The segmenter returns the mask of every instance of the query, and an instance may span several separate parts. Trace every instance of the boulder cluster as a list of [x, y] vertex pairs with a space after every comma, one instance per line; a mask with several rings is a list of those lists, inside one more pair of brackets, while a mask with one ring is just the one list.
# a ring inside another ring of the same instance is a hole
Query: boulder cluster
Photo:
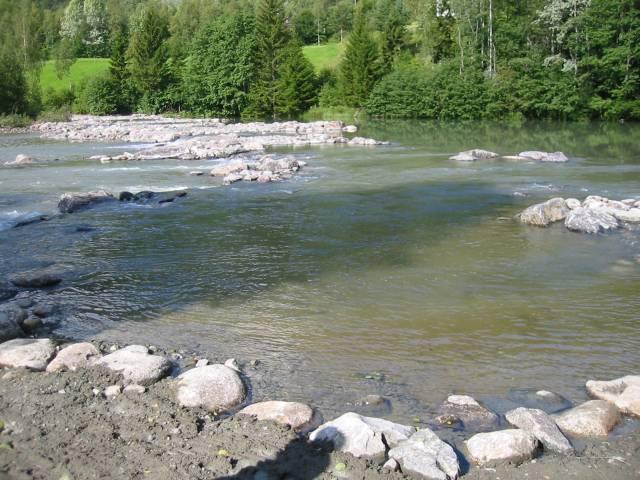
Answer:
[[566, 199], [560, 198], [553, 198], [545, 202], [533, 205], [522, 212], [516, 217], [523, 224], [546, 227], [554, 223], [563, 221], [567, 229], [577, 232], [594, 234], [607, 232], [621, 228], [626, 225], [640, 223], [640, 200], [632, 198], [618, 201], [599, 196], [589, 196], [583, 201], [573, 198]]

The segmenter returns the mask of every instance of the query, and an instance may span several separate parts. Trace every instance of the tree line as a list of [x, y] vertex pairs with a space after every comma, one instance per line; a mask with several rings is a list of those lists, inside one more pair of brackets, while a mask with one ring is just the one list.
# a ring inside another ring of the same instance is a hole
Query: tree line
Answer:
[[[176, 112], [194, 115], [268, 119], [295, 118], [312, 108], [320, 111], [349, 107], [373, 116], [446, 119], [495, 119], [512, 118], [640, 120], [640, 0], [166, 0], [0, 0], [0, 114], [20, 113], [34, 116], [43, 110], [71, 110], [98, 114], [139, 112]], [[42, 91], [38, 77], [44, 61], [51, 60], [62, 77], [78, 57], [110, 58], [109, 71], [79, 86], [57, 91]], [[343, 42], [344, 53], [337, 69], [316, 72], [303, 53], [303, 45]]]

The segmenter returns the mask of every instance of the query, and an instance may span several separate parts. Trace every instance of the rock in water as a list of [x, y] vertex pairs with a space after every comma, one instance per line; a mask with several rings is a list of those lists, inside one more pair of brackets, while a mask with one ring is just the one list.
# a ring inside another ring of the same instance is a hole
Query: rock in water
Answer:
[[0, 342], [3, 342], [24, 336], [24, 332], [12, 312], [6, 311], [0, 311]]
[[596, 398], [601, 399], [614, 404], [622, 413], [640, 416], [640, 376], [627, 376], [609, 381], [587, 381], [586, 387], [590, 395]]
[[450, 157], [449, 160], [464, 161], [469, 162], [486, 159], [490, 159], [499, 157], [498, 154], [490, 151], [479, 149], [475, 149], [462, 152]]
[[5, 165], [9, 166], [13, 166], [30, 165], [35, 163], [35, 159], [32, 157], [28, 155], [22, 154], [20, 154], [16, 156], [15, 160], [6, 162], [5, 161]]
[[210, 171], [210, 175], [214, 176], [218, 176], [225, 177], [231, 174], [238, 173], [242, 171], [247, 169], [247, 164], [243, 161], [238, 159], [234, 159], [217, 165]]
[[395, 459], [400, 465], [403, 473], [410, 473], [420, 475], [428, 479], [437, 480], [454, 480], [458, 478], [459, 472], [459, 466], [456, 454], [452, 447], [440, 439], [435, 433], [428, 429], [424, 429], [416, 432], [406, 441], [401, 442], [398, 446], [391, 449], [388, 454], [391, 459]]
[[580, 207], [572, 210], [568, 213], [565, 222], [565, 226], [570, 230], [578, 232], [594, 234], [605, 232], [619, 228], [619, 222], [617, 218], [611, 214], [603, 210]]
[[82, 368], [86, 368], [95, 362], [100, 357], [100, 353], [96, 347], [92, 344], [87, 342], [83, 342], [70, 345], [60, 350], [55, 358], [46, 368], [46, 372], [54, 372], [67, 370], [72, 372]]
[[45, 370], [48, 362], [55, 353], [55, 346], [51, 340], [47, 339], [15, 339], [0, 344], [0, 367], [19, 368], [27, 368], [31, 370], [40, 371]]
[[138, 345], [133, 345], [116, 351], [101, 358], [94, 363], [94, 365], [104, 367], [113, 371], [121, 375], [125, 384], [138, 384], [146, 386], [151, 385], [167, 375], [171, 369], [171, 362], [167, 359], [161, 356], [148, 354], [148, 348]]
[[565, 200], [567, 207], [571, 210], [581, 207], [581, 203], [578, 199], [572, 198], [570, 198]]
[[534, 458], [538, 448], [538, 440], [532, 435], [522, 430], [511, 429], [493, 432], [476, 434], [465, 443], [473, 462], [479, 465], [495, 465], [503, 463], [511, 463], [517, 465], [527, 460]]
[[109, 201], [114, 201], [115, 199], [112, 194], [103, 190], [99, 190], [101, 191], [78, 193], [66, 193], [61, 196], [58, 204], [58, 208], [61, 213], [72, 213], [93, 204]]
[[177, 398], [180, 405], [187, 407], [201, 407], [211, 412], [224, 412], [242, 403], [245, 397], [245, 387], [237, 372], [223, 365], [215, 364], [191, 369], [181, 374], [178, 378], [178, 385]]
[[316, 417], [312, 408], [304, 404], [295, 402], [273, 401], [267, 401], [254, 404], [247, 407], [240, 411], [239, 414], [253, 416], [260, 420], [271, 420], [284, 425], [288, 425], [296, 431], [303, 431], [314, 427]]
[[556, 423], [560, 428], [565, 433], [577, 436], [594, 437], [605, 436], [610, 433], [620, 420], [620, 413], [616, 407], [604, 400], [591, 400], [558, 415], [554, 416]]
[[442, 424], [453, 422], [460, 422], [465, 429], [480, 431], [493, 429], [498, 425], [499, 419], [496, 414], [480, 404], [474, 398], [464, 395], [451, 395], [443, 405], [439, 408], [438, 413], [437, 421]]
[[544, 448], [553, 451], [560, 453], [570, 453], [574, 451], [570, 443], [558, 428], [555, 422], [548, 414], [541, 410], [537, 409], [517, 408], [506, 413], [505, 417], [512, 425], [531, 434], [541, 442]]
[[57, 273], [44, 269], [46, 270], [32, 270], [12, 275], [9, 277], [9, 281], [16, 286], [23, 288], [44, 288], [54, 286], [58, 284], [62, 281], [62, 277]]
[[572, 407], [572, 403], [568, 399], [557, 393], [545, 390], [527, 389], [512, 389], [509, 394], [509, 398], [513, 401], [522, 405], [528, 408], [540, 409], [550, 414]]
[[531, 225], [545, 227], [554, 222], [564, 220], [570, 211], [564, 199], [560, 198], [553, 198], [543, 203], [537, 204], [530, 207], [523, 211], [518, 217], [521, 223]]
[[414, 427], [398, 424], [382, 419], [362, 416], [355, 413], [349, 412], [332, 421], [325, 423], [312, 432], [308, 438], [312, 441], [325, 441], [333, 443], [334, 447], [342, 452], [349, 453], [357, 457], [371, 458], [384, 456], [386, 449], [386, 445], [393, 448], [409, 438], [415, 431]]
[[544, 162], [566, 162], [569, 160], [564, 153], [560, 152], [551, 152], [553, 153], [538, 151], [526, 151], [518, 154], [518, 157], [529, 160]]
[[622, 210], [618, 209], [613, 211], [612, 213], [618, 220], [623, 221], [629, 223], [640, 223], [640, 208], [632, 208], [628, 210]]

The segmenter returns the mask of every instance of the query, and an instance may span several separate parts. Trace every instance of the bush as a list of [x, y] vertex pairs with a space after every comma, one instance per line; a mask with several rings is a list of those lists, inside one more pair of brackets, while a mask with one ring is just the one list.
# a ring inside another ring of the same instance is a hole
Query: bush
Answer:
[[97, 115], [105, 115], [117, 113], [121, 104], [120, 93], [120, 86], [113, 80], [111, 76], [94, 77], [82, 85], [74, 108], [81, 113], [87, 113]]
[[29, 126], [32, 122], [32, 120], [29, 116], [21, 114], [10, 114], [8, 115], [0, 115], [0, 128], [21, 128]]
[[42, 102], [43, 107], [47, 110], [51, 110], [70, 109], [73, 104], [74, 104], [76, 95], [73, 87], [64, 88], [60, 90], [55, 90], [49, 86], [44, 92]]

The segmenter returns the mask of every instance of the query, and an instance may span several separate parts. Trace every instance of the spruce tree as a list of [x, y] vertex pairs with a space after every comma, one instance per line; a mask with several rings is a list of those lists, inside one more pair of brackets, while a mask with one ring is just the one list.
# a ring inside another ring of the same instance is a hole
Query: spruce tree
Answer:
[[131, 99], [130, 76], [127, 67], [126, 55], [128, 47], [128, 38], [127, 27], [124, 25], [119, 25], [113, 35], [113, 39], [111, 43], [110, 70], [109, 68], [110, 77], [118, 94], [117, 105], [118, 112], [125, 113], [131, 111]]
[[309, 109], [315, 102], [317, 98], [317, 79], [312, 65], [304, 56], [300, 45], [295, 41], [291, 41], [284, 53], [284, 61], [279, 70], [278, 92], [278, 96], [276, 108], [276, 113], [278, 117], [293, 118]]
[[381, 77], [381, 69], [380, 56], [377, 45], [370, 35], [364, 15], [359, 13], [353, 30], [349, 38], [344, 57], [340, 65], [339, 88], [345, 105], [358, 108], [363, 106], [376, 83]]

